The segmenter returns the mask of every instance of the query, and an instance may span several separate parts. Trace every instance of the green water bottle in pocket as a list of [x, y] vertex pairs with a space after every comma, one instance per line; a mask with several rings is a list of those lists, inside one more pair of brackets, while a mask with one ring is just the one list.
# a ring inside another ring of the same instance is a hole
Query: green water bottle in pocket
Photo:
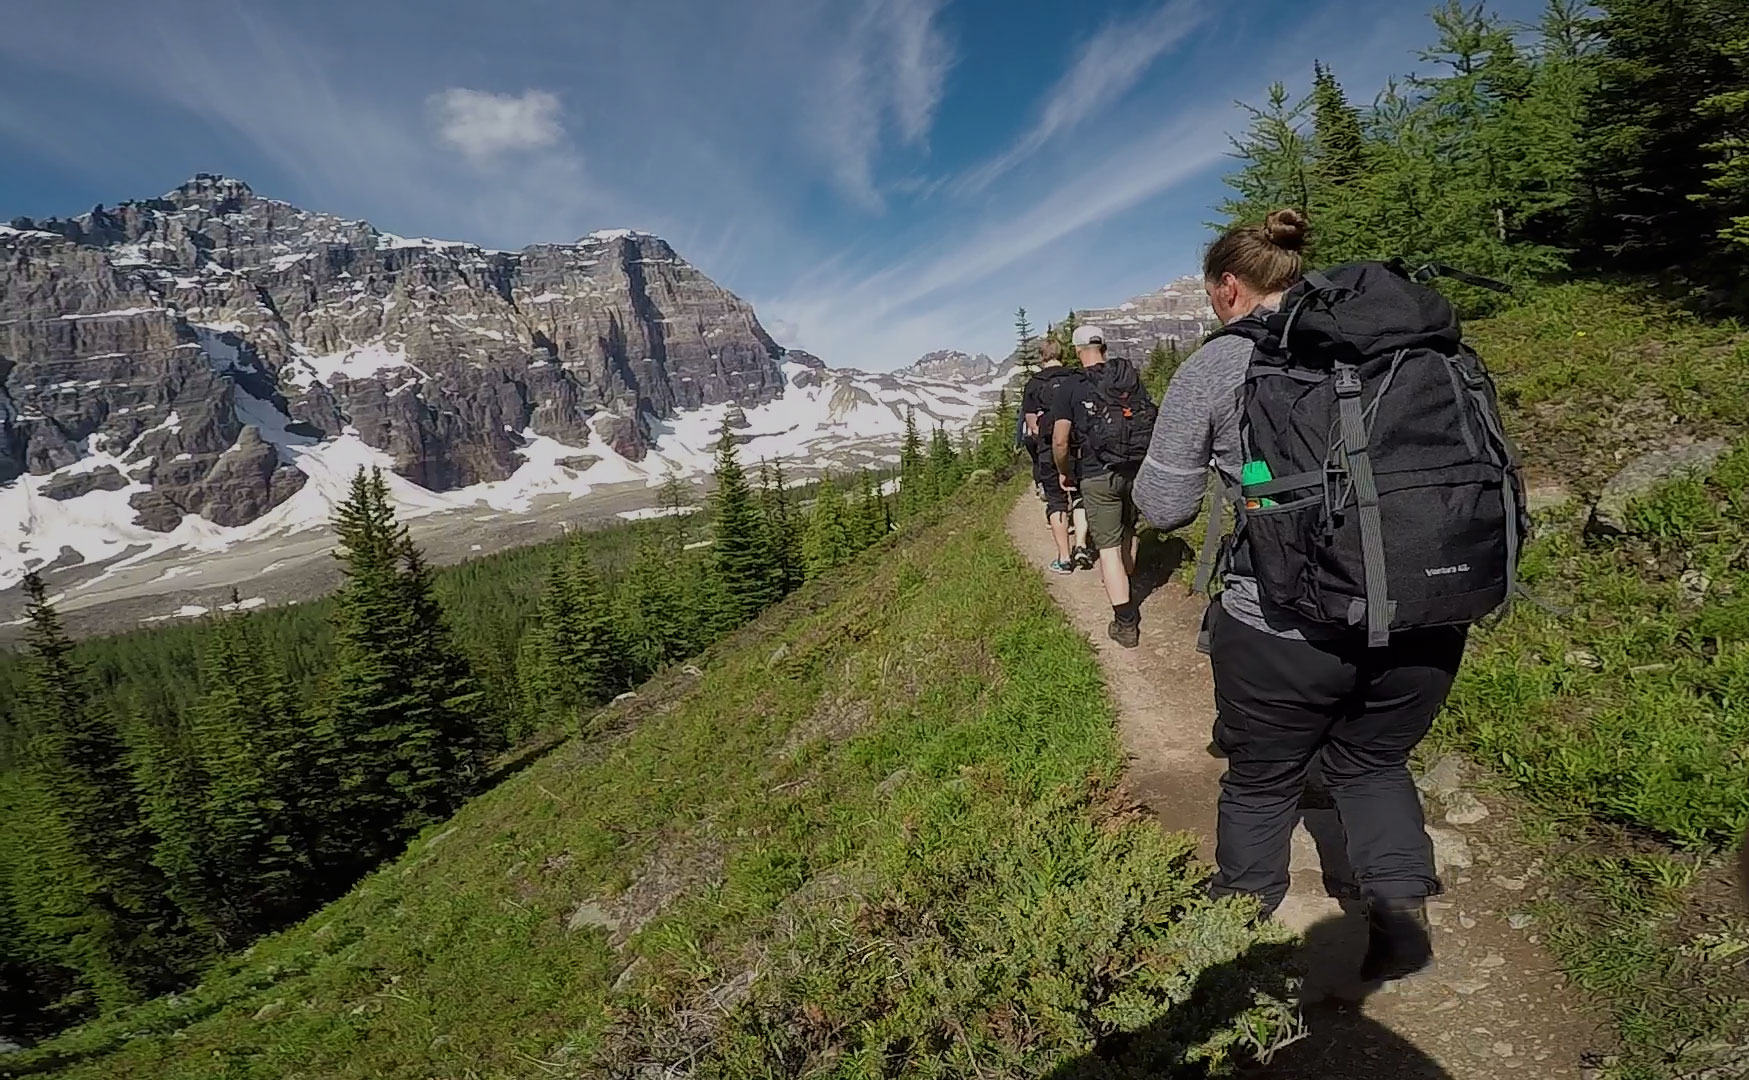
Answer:
[[[1267, 462], [1260, 459], [1243, 463], [1240, 480], [1242, 487], [1265, 483], [1273, 479], [1273, 474]], [[1253, 510], [1276, 506], [1275, 500], [1267, 498], [1256, 499], [1247, 497], [1243, 500], [1245, 509]]]

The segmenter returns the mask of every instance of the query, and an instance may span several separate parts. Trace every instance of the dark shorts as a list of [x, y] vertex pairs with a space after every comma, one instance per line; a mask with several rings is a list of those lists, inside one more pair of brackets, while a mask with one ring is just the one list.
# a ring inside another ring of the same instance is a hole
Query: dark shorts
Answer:
[[1067, 514], [1070, 509], [1070, 492], [1063, 491], [1054, 473], [1048, 481], [1040, 481], [1037, 485], [1038, 494], [1043, 502], [1047, 519], [1060, 514]]
[[1071, 507], [1071, 493], [1064, 491], [1060, 484], [1056, 467], [1051, 451], [1048, 447], [1035, 456], [1034, 467], [1034, 477], [1039, 495], [1045, 505], [1045, 513], [1048, 520], [1053, 515], [1069, 513]]
[[1101, 550], [1118, 548], [1126, 535], [1133, 533], [1137, 517], [1132, 495], [1133, 477], [1123, 473], [1106, 472], [1082, 478], [1080, 488], [1087, 514], [1089, 537], [1093, 545]]

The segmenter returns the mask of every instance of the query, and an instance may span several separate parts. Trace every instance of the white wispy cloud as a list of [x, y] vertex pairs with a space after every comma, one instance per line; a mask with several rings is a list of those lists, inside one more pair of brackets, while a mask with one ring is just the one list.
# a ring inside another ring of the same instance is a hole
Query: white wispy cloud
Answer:
[[[1063, 243], [1215, 166], [1225, 156], [1227, 118], [1220, 103], [1208, 102], [1204, 108], [1191, 108], [1135, 137], [1125, 148], [1123, 169], [1075, 170], [1025, 203], [920, 247], [909, 257], [859, 271], [831, 265], [798, 275], [796, 289], [761, 301], [761, 310], [793, 332], [787, 342], [814, 351], [830, 361], [848, 355], [868, 364], [866, 341], [882, 340], [887, 352], [876, 366], [890, 367], [914, 358], [928, 341], [958, 344], [989, 339], [990, 331], [1006, 321], [1018, 275], [1029, 274], [1029, 262], [1054, 262], [1061, 273], [1063, 259], [1038, 260], [1040, 254], [1060, 250]], [[965, 318], [968, 311], [980, 312], [975, 320]]]
[[1206, 9], [1188, 0], [1173, 0], [1135, 17], [1109, 22], [1078, 48], [1068, 68], [1045, 95], [1037, 116], [1029, 128], [1006, 150], [956, 179], [951, 186], [957, 194], [975, 194], [1038, 152], [1059, 135], [1071, 131], [1129, 93], [1160, 57], [1180, 42], [1206, 18]]
[[877, 160], [890, 132], [905, 146], [926, 146], [954, 54], [937, 20], [944, 0], [867, 0], [856, 21], [832, 53], [821, 90], [804, 132], [822, 155], [839, 192], [864, 208], [878, 209], [885, 204], [875, 176]]
[[520, 95], [501, 94], [453, 86], [431, 95], [426, 102], [439, 138], [468, 157], [480, 161], [508, 152], [536, 150], [556, 145], [563, 137], [560, 100], [554, 93], [531, 89]]

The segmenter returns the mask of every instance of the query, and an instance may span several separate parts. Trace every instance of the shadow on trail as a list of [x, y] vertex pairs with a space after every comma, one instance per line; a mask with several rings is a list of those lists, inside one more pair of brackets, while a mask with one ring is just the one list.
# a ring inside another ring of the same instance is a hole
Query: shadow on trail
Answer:
[[1186, 541], [1174, 534], [1163, 534], [1148, 528], [1139, 534], [1135, 573], [1131, 580], [1131, 599], [1139, 604], [1147, 600], [1157, 589], [1171, 581], [1177, 572], [1194, 561], [1196, 554]]
[[[1204, 970], [1187, 999], [1159, 1021], [1138, 1031], [1118, 1033], [1101, 1040], [1091, 1052], [1062, 1064], [1046, 1075], [1046, 1080], [1142, 1080], [1146, 1078], [1196, 1078], [1210, 1075], [1203, 1063], [1185, 1061], [1186, 1050], [1228, 1026], [1255, 1005], [1254, 991], [1289, 1001], [1300, 995], [1293, 978], [1303, 970], [1312, 982], [1352, 983], [1365, 942], [1364, 917], [1356, 910], [1309, 927], [1302, 944], [1259, 944], [1228, 963]], [[1356, 987], [1348, 1000], [1330, 999], [1302, 1008], [1302, 1034], [1257, 1062], [1237, 1069], [1238, 1077], [1296, 1080], [1451, 1080], [1451, 1074], [1415, 1045], [1361, 1012], [1360, 1003], [1369, 987]]]

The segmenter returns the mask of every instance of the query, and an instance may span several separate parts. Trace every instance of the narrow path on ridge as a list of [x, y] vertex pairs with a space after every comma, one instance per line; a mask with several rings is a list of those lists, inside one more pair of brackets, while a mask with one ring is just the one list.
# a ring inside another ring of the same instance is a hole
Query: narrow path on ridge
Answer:
[[[1364, 917], [1355, 901], [1334, 898], [1349, 878], [1337, 814], [1310, 791], [1294, 834], [1291, 890], [1277, 917], [1304, 936], [1306, 1037], [1249, 1075], [1320, 1080], [1385, 1078], [1475, 1080], [1513, 1075], [1559, 1078], [1586, 1077], [1587, 1053], [1607, 1044], [1607, 1035], [1536, 938], [1536, 926], [1525, 914], [1541, 866], [1486, 841], [1503, 833], [1498, 815], [1470, 833], [1431, 821], [1446, 892], [1430, 904], [1437, 961], [1433, 972], [1369, 992], [1355, 980], [1365, 940]], [[1165, 828], [1195, 833], [1204, 859], [1212, 864], [1216, 805], [1223, 763], [1210, 753], [1213, 701], [1209, 664], [1194, 646], [1204, 604], [1175, 581], [1164, 582], [1144, 601], [1141, 646], [1127, 651], [1105, 637], [1111, 613], [1096, 571], [1057, 576], [1042, 569], [1056, 555], [1038, 499], [1029, 491], [1010, 510], [1006, 529], [1020, 554], [1046, 577], [1049, 592], [1077, 629], [1093, 641], [1118, 717], [1131, 795], [1154, 812]]]

